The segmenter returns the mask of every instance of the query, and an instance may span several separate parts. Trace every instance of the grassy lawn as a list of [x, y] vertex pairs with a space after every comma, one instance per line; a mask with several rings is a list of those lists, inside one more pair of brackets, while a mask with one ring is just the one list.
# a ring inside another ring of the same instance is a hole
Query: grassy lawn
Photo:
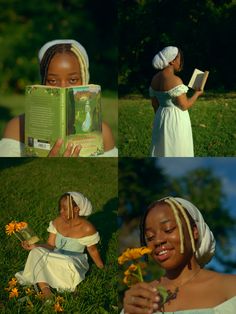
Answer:
[[[214, 156], [236, 156], [236, 97], [235, 93], [222, 94], [208, 93], [199, 99], [189, 111], [192, 125], [195, 157]], [[150, 156], [151, 137], [152, 127], [154, 116], [153, 110], [150, 104], [150, 100], [142, 98], [135, 97], [133, 98], [119, 100], [119, 156], [142, 157], [146, 157]]]
[[[24, 95], [0, 95], [0, 138], [1, 138], [5, 126], [8, 121], [12, 118], [24, 112]], [[107, 122], [110, 126], [112, 130], [114, 136], [117, 144], [118, 136], [118, 104], [117, 95], [113, 92], [108, 92], [106, 91], [102, 93], [102, 109], [103, 121]]]
[[74, 293], [60, 293], [55, 295], [61, 295], [65, 300], [62, 304], [65, 313], [93, 313], [104, 314], [117, 313], [117, 226], [116, 222], [117, 196], [117, 160], [113, 158], [66, 159], [62, 158], [43, 159], [17, 158], [1, 158], [0, 173], [2, 183], [0, 188], [1, 198], [0, 234], [2, 243], [0, 247], [0, 267], [1, 271], [0, 292], [0, 313], [55, 313], [52, 305], [45, 305], [34, 296], [29, 296], [33, 306], [27, 306], [27, 302], [19, 302], [19, 298], [26, 294], [20, 286], [21, 296], [9, 300], [9, 292], [4, 290], [10, 280], [17, 271], [23, 270], [28, 252], [22, 249], [19, 242], [12, 234], [11, 238], [5, 234], [5, 225], [13, 220], [22, 221], [27, 221], [43, 242], [47, 239], [48, 234], [47, 229], [49, 221], [58, 215], [58, 199], [65, 191], [80, 191], [90, 199], [93, 205], [94, 212], [88, 219], [93, 223], [100, 234], [101, 238], [99, 248], [106, 267], [101, 271], [89, 258], [90, 269], [84, 281], [79, 285]]

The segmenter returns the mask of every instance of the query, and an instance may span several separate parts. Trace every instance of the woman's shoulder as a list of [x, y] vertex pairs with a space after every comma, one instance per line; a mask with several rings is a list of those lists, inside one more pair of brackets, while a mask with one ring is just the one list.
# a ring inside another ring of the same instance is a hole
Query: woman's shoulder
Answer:
[[226, 298], [229, 299], [236, 295], [236, 275], [234, 274], [226, 274], [208, 270], [204, 270], [204, 271], [203, 275], [206, 280], [210, 280], [212, 285], [212, 286], [217, 287], [223, 291], [224, 291]]
[[22, 142], [24, 142], [24, 123], [25, 115], [23, 114], [16, 117], [15, 117], [8, 122], [4, 130], [3, 137], [13, 139]]
[[92, 223], [91, 223], [85, 219], [84, 219], [81, 226], [77, 228], [79, 228], [82, 232], [83, 234], [83, 238], [84, 237], [92, 235], [97, 232], [95, 228]]

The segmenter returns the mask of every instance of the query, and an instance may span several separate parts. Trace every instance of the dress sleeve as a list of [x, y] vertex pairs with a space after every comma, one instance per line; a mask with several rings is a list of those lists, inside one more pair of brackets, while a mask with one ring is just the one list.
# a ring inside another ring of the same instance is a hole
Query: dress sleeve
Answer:
[[188, 89], [188, 87], [186, 85], [182, 84], [180, 85], [179, 85], [173, 88], [169, 91], [170, 96], [173, 97], [177, 97], [183, 94], [187, 93]]
[[0, 157], [21, 157], [23, 156], [24, 144], [16, 140], [8, 138], [4, 138], [0, 140]]
[[99, 233], [97, 231], [95, 234], [81, 238], [80, 239], [80, 243], [83, 245], [88, 246], [88, 247], [98, 243], [100, 239]]
[[57, 234], [57, 230], [56, 230], [55, 226], [54, 226], [52, 221], [50, 221], [49, 226], [47, 229], [48, 232], [55, 234]]

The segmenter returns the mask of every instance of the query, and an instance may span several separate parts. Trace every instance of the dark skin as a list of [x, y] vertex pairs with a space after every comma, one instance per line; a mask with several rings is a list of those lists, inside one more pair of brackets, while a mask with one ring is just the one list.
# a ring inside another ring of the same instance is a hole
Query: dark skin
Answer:
[[[71, 53], [56, 53], [50, 62], [46, 79], [46, 85], [51, 86], [64, 87], [75, 86], [81, 85], [82, 83], [80, 71], [80, 65], [75, 55]], [[23, 113], [22, 115], [16, 117], [9, 121], [4, 131], [3, 138], [8, 138], [16, 140], [20, 142], [24, 143], [25, 117]], [[114, 148], [115, 144], [113, 136], [110, 128], [104, 121], [102, 124], [102, 132], [104, 148], [105, 151], [108, 151]], [[69, 142], [64, 153], [63, 152], [63, 157], [78, 157], [81, 149], [81, 145], [74, 146]], [[49, 153], [48, 157], [58, 157], [60, 149], [63, 143], [63, 139], [58, 139]]]
[[[177, 57], [172, 61], [170, 62], [168, 66], [159, 72], [155, 75], [154, 76], [151, 82], [151, 86], [154, 90], [159, 91], [168, 91], [173, 88], [184, 83], [182, 81], [175, 73], [181, 71], [181, 65], [180, 54], [178, 53]], [[186, 110], [190, 108], [194, 103], [197, 99], [197, 98], [203, 94], [203, 91], [195, 91], [192, 97], [188, 98], [186, 94], [185, 93], [175, 98], [178, 105], [182, 110]], [[152, 103], [152, 104], [155, 114], [158, 109], [159, 105], [158, 100], [154, 96], [152, 99], [151, 97]]]
[[[184, 241], [184, 253], [180, 254], [180, 238], [178, 229], [173, 212], [167, 203], [166, 205], [158, 205], [151, 209], [147, 216], [145, 224], [145, 231], [147, 246], [153, 250], [152, 257], [160, 266], [166, 270], [165, 276], [161, 278], [160, 284], [174, 292], [177, 286], [179, 290], [176, 298], [165, 304], [164, 310], [167, 312], [195, 309], [212, 308], [235, 296], [236, 296], [236, 276], [223, 274], [211, 271], [201, 268], [197, 262], [192, 250], [190, 238], [185, 221], [181, 218], [183, 227]], [[124, 311], [129, 314], [154, 313], [158, 309], [158, 294], [155, 289], [157, 282], [140, 283], [131, 287], [125, 294], [124, 303]], [[197, 227], [193, 227], [193, 236], [196, 242], [198, 238]]]
[[[73, 209], [73, 219], [70, 215], [68, 218], [68, 201], [66, 197], [63, 197], [60, 203], [60, 215], [53, 221], [53, 225], [59, 233], [66, 237], [75, 238], [81, 238], [92, 235], [96, 233], [96, 229], [92, 224], [82, 217], [78, 215], [80, 210], [76, 205]], [[50, 233], [46, 244], [34, 244], [30, 245], [27, 241], [23, 241], [21, 245], [26, 250], [31, 250], [37, 247], [43, 247], [47, 249], [52, 250], [55, 248], [56, 234]], [[98, 268], [103, 269], [104, 265], [96, 245], [92, 245], [87, 247], [87, 251]], [[38, 285], [40, 288], [44, 297], [47, 298], [52, 295], [49, 285], [45, 282], [39, 282]]]

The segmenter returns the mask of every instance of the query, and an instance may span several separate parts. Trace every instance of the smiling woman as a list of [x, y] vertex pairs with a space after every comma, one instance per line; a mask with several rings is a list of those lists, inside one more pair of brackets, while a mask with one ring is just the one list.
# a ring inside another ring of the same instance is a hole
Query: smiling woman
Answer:
[[[45, 85], [59, 87], [64, 87], [86, 85], [89, 83], [89, 62], [87, 53], [83, 46], [78, 41], [68, 39], [70, 40], [54, 40], [47, 43], [40, 49], [38, 57], [42, 84]], [[23, 114], [9, 121], [4, 132], [3, 138], [0, 142], [0, 157], [19, 157], [24, 156], [25, 124], [25, 115]], [[105, 153], [99, 157], [117, 157], [118, 153], [117, 149], [116, 149], [112, 132], [108, 124], [102, 121], [102, 130], [103, 144]], [[74, 147], [69, 142], [63, 155], [65, 157], [78, 157], [81, 149], [80, 144]], [[53, 157], [58, 156], [61, 147], [64, 142], [59, 138], [49, 153], [48, 157]]]
[[[205, 222], [199, 210], [190, 202], [181, 198], [166, 197], [151, 204], [145, 213], [140, 225], [141, 237], [141, 245], [147, 245], [152, 251], [152, 257], [165, 271], [165, 276], [161, 277], [160, 282], [155, 281], [148, 283], [139, 283], [133, 286], [125, 293], [124, 304], [124, 312], [129, 314], [142, 313], [172, 313], [176, 311], [180, 314], [195, 313], [207, 314], [214, 313], [223, 314], [227, 313], [231, 314], [235, 313], [236, 301], [236, 276], [223, 274], [207, 270], [203, 268], [211, 259], [215, 251], [215, 242], [214, 237], [208, 226]], [[159, 305], [160, 297], [157, 291], [157, 285], [159, 284], [171, 291], [177, 291], [176, 296], [163, 306]]]

